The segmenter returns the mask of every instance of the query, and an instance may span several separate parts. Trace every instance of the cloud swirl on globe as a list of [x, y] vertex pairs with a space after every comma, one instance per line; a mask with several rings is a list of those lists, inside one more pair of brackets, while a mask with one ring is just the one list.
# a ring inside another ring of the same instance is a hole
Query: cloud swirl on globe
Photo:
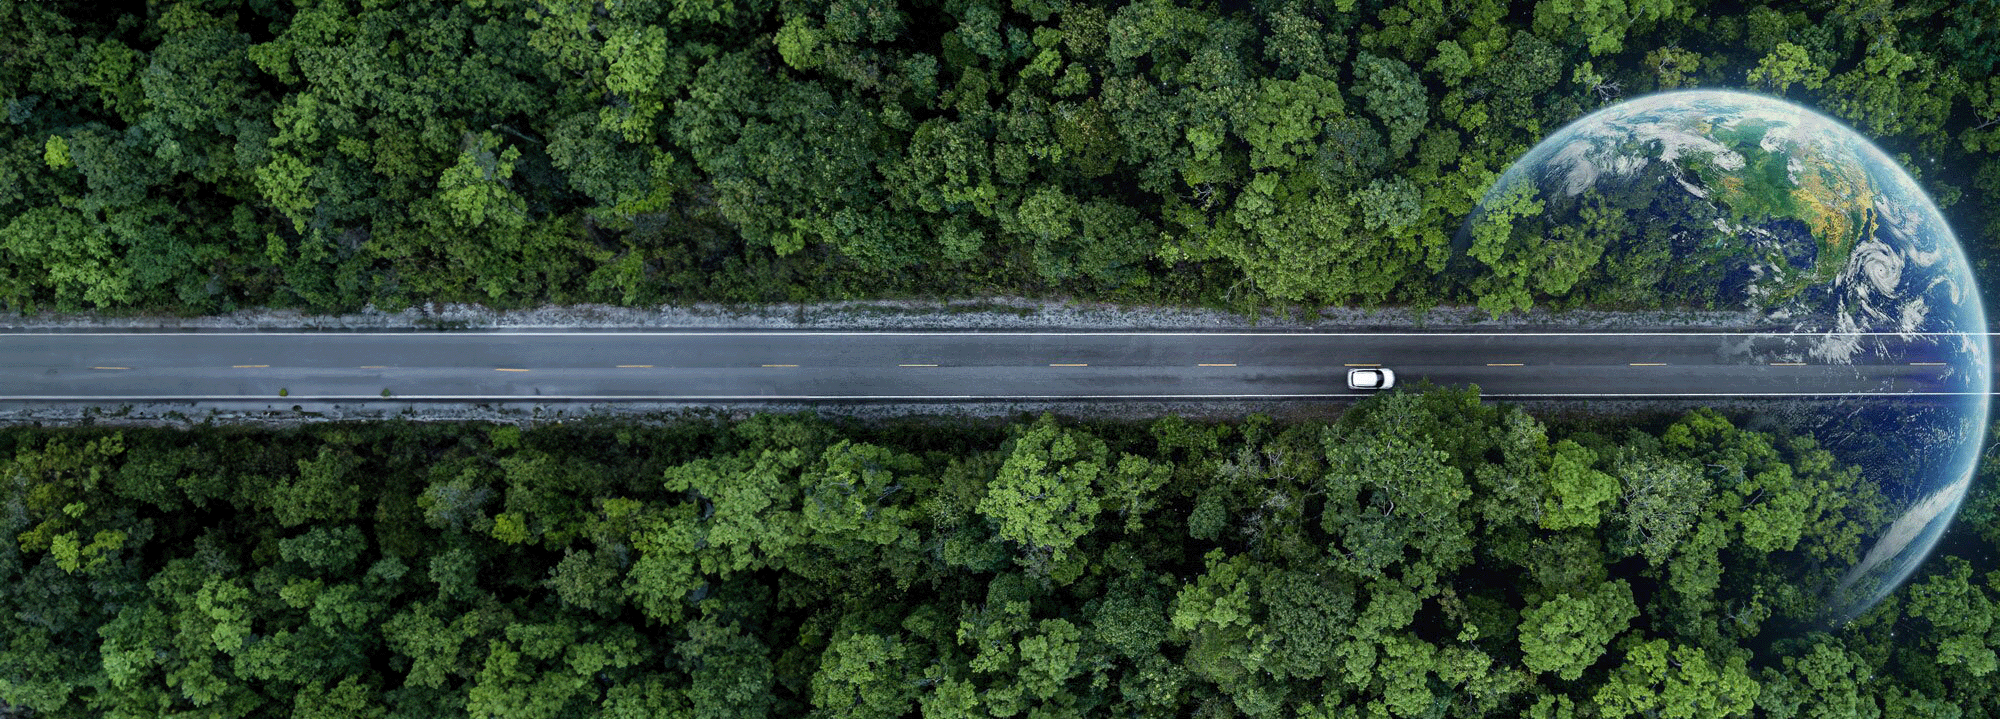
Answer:
[[1797, 362], [1835, 366], [1894, 365], [1925, 388], [1924, 396], [1855, 396], [1822, 403], [1820, 417], [1788, 426], [1807, 430], [1844, 460], [1858, 464], [1894, 500], [1895, 518], [1828, 588], [1824, 615], [1833, 623], [1852, 618], [1886, 597], [1913, 572], [1949, 525], [1973, 477], [1986, 426], [1991, 371], [1983, 305], [1963, 250], [1935, 204], [1903, 167], [1851, 128], [1797, 104], [1741, 91], [1697, 90], [1654, 94], [1605, 107], [1555, 132], [1503, 172], [1469, 219], [1460, 240], [1475, 290], [1487, 296], [1553, 296], [1573, 305], [1739, 309], [1779, 336], [1741, 342], [1723, 352], [1732, 362]]

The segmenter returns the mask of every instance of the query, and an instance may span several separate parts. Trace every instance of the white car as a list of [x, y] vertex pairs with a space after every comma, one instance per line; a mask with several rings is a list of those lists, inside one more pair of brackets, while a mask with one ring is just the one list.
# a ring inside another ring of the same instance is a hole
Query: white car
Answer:
[[1347, 385], [1350, 389], [1365, 390], [1385, 390], [1393, 387], [1395, 380], [1395, 375], [1393, 371], [1385, 368], [1353, 368], [1348, 370]]

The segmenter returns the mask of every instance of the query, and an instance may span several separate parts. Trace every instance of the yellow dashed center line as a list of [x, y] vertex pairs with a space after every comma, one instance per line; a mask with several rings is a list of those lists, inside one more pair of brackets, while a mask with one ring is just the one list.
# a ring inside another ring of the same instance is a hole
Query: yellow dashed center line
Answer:
[[1085, 367], [1089, 365], [1086, 363], [1052, 363], [1048, 366], [1055, 367]]
[[1380, 363], [1346, 363], [1345, 366], [1350, 367], [1377, 367], [1381, 366]]
[[898, 367], [937, 367], [940, 365], [934, 364], [899, 364]]
[[618, 365], [617, 368], [652, 368], [654, 365]]
[[1204, 363], [1196, 365], [1202, 367], [1234, 367], [1238, 365], [1232, 363]]
[[526, 372], [531, 370], [526, 369], [514, 368], [495, 368], [495, 371], [512, 372]]
[[1487, 366], [1492, 367], [1504, 367], [1523, 366], [1523, 363], [1487, 363]]
[[1773, 362], [1768, 364], [1772, 366], [1805, 366], [1805, 362]]
[[91, 369], [102, 370], [129, 370], [129, 367], [120, 367], [100, 366], [96, 366]]
[[1667, 363], [1628, 363], [1632, 366], [1665, 366]]
[[1909, 365], [1916, 366], [1944, 366], [1948, 363], [1940, 362], [1913, 362]]
[[268, 368], [270, 365], [233, 365], [232, 368]]
[[794, 368], [800, 366], [795, 364], [765, 364], [761, 367], [770, 368]]

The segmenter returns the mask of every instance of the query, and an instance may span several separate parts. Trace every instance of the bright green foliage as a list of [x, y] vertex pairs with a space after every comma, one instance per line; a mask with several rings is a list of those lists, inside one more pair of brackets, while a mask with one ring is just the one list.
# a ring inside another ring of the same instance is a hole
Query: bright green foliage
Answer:
[[1097, 485], [1107, 466], [1106, 444], [1087, 433], [1060, 427], [1051, 415], [1045, 415], [1014, 441], [1010, 454], [977, 506], [979, 513], [997, 523], [1000, 538], [1020, 543], [1029, 554], [1048, 554], [1058, 560], [1067, 554], [1078, 538], [1090, 531], [1100, 510]]
[[[40, 280], [55, 308], [70, 310], [117, 306], [135, 299], [134, 269], [123, 260], [123, 245], [101, 223], [93, 222], [83, 214], [65, 208], [45, 207], [33, 209], [12, 218], [0, 227], [0, 251], [12, 265], [49, 267], [49, 272]], [[16, 295], [11, 301], [25, 303], [32, 302], [32, 296]]]
[[44, 162], [51, 169], [65, 169], [73, 166], [73, 161], [70, 155], [68, 143], [59, 135], [50, 135], [45, 143]]
[[1796, 716], [1847, 719], [1873, 719], [1880, 716], [1879, 703], [1866, 691], [1872, 675], [1866, 663], [1854, 652], [1822, 636], [1798, 657], [1786, 657], [1783, 661], [1785, 673], [1791, 675], [1780, 681], [1770, 681], [1780, 690], [1771, 692], [1774, 702], [1785, 699], [1786, 708], [1797, 712]]
[[1699, 649], [1662, 640], [1632, 641], [1612, 679], [1595, 693], [1594, 700], [1607, 717], [1643, 716], [1676, 719], [1748, 716], [1759, 688], [1747, 669], [1744, 655], [1731, 655], [1726, 662], [1714, 662]]
[[1616, 479], [1591, 467], [1596, 454], [1573, 442], [1566, 440], [1556, 444], [1548, 473], [1552, 497], [1541, 520], [1541, 526], [1548, 529], [1562, 529], [1581, 526], [1597, 526], [1600, 520], [1600, 506], [1608, 503], [1616, 497], [1618, 489]]
[[[519, 149], [512, 147], [496, 154], [500, 139], [491, 132], [481, 134], [474, 145], [460, 154], [457, 164], [446, 169], [438, 181], [439, 198], [452, 219], [466, 230], [490, 226], [518, 229], [526, 223], [525, 202], [506, 187], [514, 172], [514, 164], [520, 157]], [[468, 146], [474, 141], [468, 137]]]
[[1770, 92], [1782, 95], [1793, 85], [1798, 85], [1807, 90], [1818, 90], [1827, 78], [1827, 70], [1813, 62], [1805, 48], [1788, 42], [1781, 42], [1750, 71], [1746, 80], [1752, 86]]
[[1990, 574], [1984, 586], [1972, 582], [1972, 569], [1963, 559], [1946, 557], [1943, 562], [1948, 569], [1910, 587], [1908, 615], [1928, 619], [1939, 632], [1931, 638], [1939, 665], [1956, 667], [1971, 677], [1988, 676], [2000, 668], [2000, 658], [1996, 658], [1994, 646], [2000, 643], [1996, 625], [1996, 605], [1992, 598], [1993, 578]]
[[1344, 113], [1344, 102], [1337, 86], [1333, 81], [1309, 74], [1294, 80], [1266, 80], [1261, 83], [1238, 132], [1250, 146], [1252, 168], [1258, 169], [1290, 167], [1313, 154], [1312, 140], [1318, 137], [1329, 120]]
[[1709, 482], [1695, 466], [1656, 459], [1634, 461], [1621, 465], [1616, 472], [1622, 486], [1617, 515], [1623, 522], [1623, 547], [1644, 556], [1648, 562], [1656, 565], [1665, 559], [1691, 529], [1697, 520], [1709, 490]]
[[910, 642], [898, 635], [857, 629], [843, 632], [832, 641], [822, 653], [818, 670], [811, 676], [812, 703], [828, 716], [846, 719], [888, 719], [901, 716], [909, 710], [917, 694], [916, 687], [900, 678], [913, 668], [913, 649]]
[[1878, 135], [1913, 134], [1922, 137], [1939, 137], [1950, 107], [1950, 93], [1944, 88], [1955, 88], [1959, 83], [1956, 73], [1938, 67], [1938, 59], [1930, 55], [1908, 53], [1896, 47], [1892, 40], [1884, 38], [1868, 43], [1862, 63], [1846, 72], [1833, 75], [1826, 83], [1826, 106], [1835, 115], [1854, 124], [1865, 132]]
[[1472, 243], [1467, 255], [1483, 263], [1490, 271], [1489, 287], [1482, 293], [1481, 307], [1496, 316], [1508, 310], [1525, 310], [1533, 304], [1528, 284], [1534, 279], [1533, 268], [1527, 261], [1531, 256], [1527, 248], [1529, 242], [1540, 242], [1538, 224], [1529, 224], [1543, 209], [1543, 203], [1534, 197], [1535, 186], [1525, 179], [1518, 179], [1499, 190], [1499, 195], [1484, 203], [1471, 228]]
[[665, 487], [668, 492], [683, 493], [696, 503], [703, 518], [689, 522], [686, 513], [675, 518], [671, 530], [664, 526], [653, 531], [673, 534], [656, 536], [656, 542], [675, 535], [685, 537], [692, 545], [662, 544], [662, 549], [696, 550], [705, 571], [728, 572], [760, 568], [788, 546], [798, 541], [798, 527], [802, 522], [797, 506], [796, 472], [806, 459], [802, 448], [766, 450], [755, 455], [746, 452], [722, 461], [704, 459], [669, 470]]
[[1531, 671], [1550, 673], [1566, 681], [1577, 680], [1588, 667], [1598, 662], [1607, 646], [1638, 614], [1629, 586], [1621, 579], [1598, 585], [1594, 592], [1578, 595], [1556, 594], [1523, 612], [1520, 639], [1524, 665]]
[[1674, 11], [1676, 3], [1672, 0], [1541, 0], [1535, 4], [1533, 23], [1536, 32], [1546, 37], [1579, 37], [1590, 55], [1600, 55], [1617, 52], [1623, 48], [1625, 37], [1635, 29], [1643, 29]]
[[1171, 616], [1175, 629], [1185, 632], [1207, 628], [1222, 629], [1248, 626], [1252, 620], [1249, 603], [1249, 580], [1254, 569], [1244, 556], [1225, 561], [1221, 550], [1214, 550], [1205, 558], [1210, 568], [1197, 583], [1184, 590], [1176, 600]]

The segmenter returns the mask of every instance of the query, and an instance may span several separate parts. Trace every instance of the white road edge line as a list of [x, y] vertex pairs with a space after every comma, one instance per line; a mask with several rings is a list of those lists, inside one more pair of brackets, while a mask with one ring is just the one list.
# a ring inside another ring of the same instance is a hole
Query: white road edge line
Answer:
[[222, 332], [38, 332], [0, 331], [0, 336], [47, 336], [51, 337], [106, 336], [155, 337], [245, 336], [396, 337], [433, 338], [450, 337], [556, 336], [879, 336], [1083, 336], [1354, 337], [1488, 337], [1511, 336], [1673, 336], [1776, 337], [1877, 336], [1920, 337], [1997, 336], [2000, 332], [1758, 332], [1732, 331], [1704, 332], [1207, 332], [1111, 331], [1089, 332], [977, 331], [800, 331], [779, 330], [627, 332], [609, 329], [602, 331], [509, 331], [445, 332], [413, 331], [391, 332], [232, 331]]
[[[987, 400], [992, 401], [1085, 399], [1098, 400], [1145, 399], [1261, 399], [1366, 398], [1374, 394], [1357, 392], [1330, 394], [1144, 394], [1122, 395], [657, 395], [396, 395], [389, 400], [462, 401], [490, 402], [501, 401], [597, 400], [602, 401], [762, 401], [855, 400]], [[1534, 397], [1568, 398], [1575, 397], [1635, 398], [1724, 397], [1997, 396], [2000, 392], [1780, 392], [1770, 393], [1483, 393], [1478, 396], [1495, 398]], [[266, 401], [263, 396], [0, 396], [0, 401]], [[380, 402], [383, 398], [377, 395], [300, 395], [286, 397], [287, 401], [313, 400], [330, 401], [364, 400]]]

